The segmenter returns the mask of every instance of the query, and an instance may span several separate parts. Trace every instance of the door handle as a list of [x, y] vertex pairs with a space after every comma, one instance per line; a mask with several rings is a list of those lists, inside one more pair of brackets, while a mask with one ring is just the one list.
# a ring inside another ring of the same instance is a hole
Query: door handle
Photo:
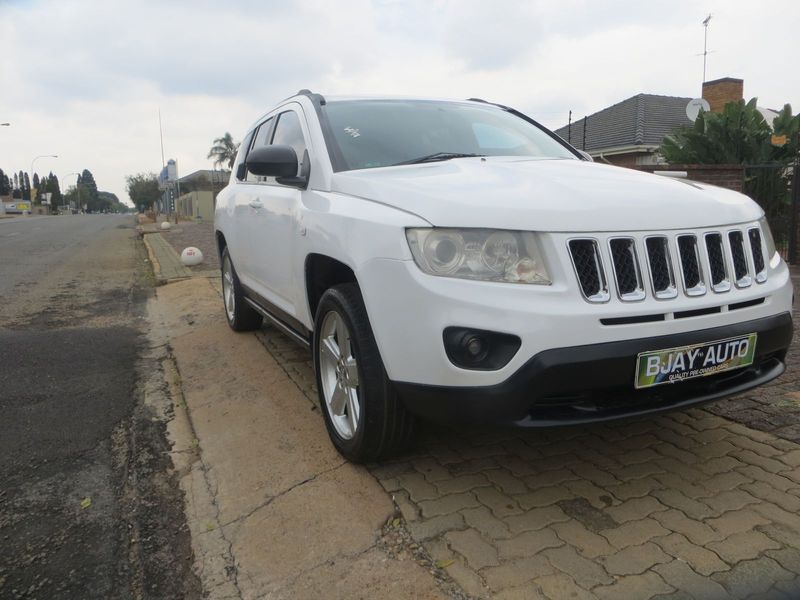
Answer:
[[263, 208], [263, 203], [260, 201], [252, 201], [248, 203], [251, 208], [258, 209]]

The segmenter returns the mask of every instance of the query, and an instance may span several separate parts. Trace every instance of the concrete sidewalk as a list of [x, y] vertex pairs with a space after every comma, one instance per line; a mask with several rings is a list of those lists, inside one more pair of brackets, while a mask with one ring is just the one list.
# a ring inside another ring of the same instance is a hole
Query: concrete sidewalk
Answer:
[[209, 598], [461, 598], [452, 583], [439, 587], [436, 580], [397, 539], [400, 522], [391, 499], [365, 468], [346, 463], [329, 443], [323, 421], [292, 381], [253, 335], [232, 333], [225, 322], [217, 281], [194, 278], [157, 288], [157, 300], [151, 307], [152, 324], [172, 350], [172, 375], [168, 377], [176, 413], [169, 430], [174, 446], [171, 454], [185, 493], [197, 573]]

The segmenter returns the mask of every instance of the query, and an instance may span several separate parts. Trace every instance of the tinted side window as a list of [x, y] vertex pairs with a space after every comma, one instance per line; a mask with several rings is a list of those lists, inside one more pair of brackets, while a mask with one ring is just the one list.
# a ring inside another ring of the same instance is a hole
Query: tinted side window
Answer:
[[[259, 126], [254, 135], [250, 149], [251, 150], [268, 144], [268, 136], [270, 132], [273, 121], [272, 117]], [[267, 178], [262, 176], [257, 176], [248, 172], [246, 177], [246, 181], [251, 182], [262, 182], [267, 180]]]
[[272, 141], [272, 145], [289, 145], [295, 150], [298, 160], [298, 175], [302, 170], [302, 163], [305, 151], [307, 147], [303, 135], [298, 114], [292, 110], [279, 114]]

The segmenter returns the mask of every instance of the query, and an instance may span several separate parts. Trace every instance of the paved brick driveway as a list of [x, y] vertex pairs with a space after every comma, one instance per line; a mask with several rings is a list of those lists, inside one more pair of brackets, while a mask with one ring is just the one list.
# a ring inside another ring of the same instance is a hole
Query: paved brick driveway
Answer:
[[[790, 441], [800, 421], [798, 406], [789, 400], [798, 397], [798, 364], [791, 353], [788, 373], [773, 386], [711, 406], [716, 414], [702, 408], [621, 423], [545, 431], [452, 430], [425, 423], [413, 453], [370, 469], [388, 492], [392, 493], [412, 536], [466, 593], [475, 597], [508, 598], [800, 598], [800, 445]], [[272, 328], [264, 328], [258, 336], [312, 402], [317, 402], [308, 354]], [[769, 431], [760, 431], [718, 415], [725, 414]]]

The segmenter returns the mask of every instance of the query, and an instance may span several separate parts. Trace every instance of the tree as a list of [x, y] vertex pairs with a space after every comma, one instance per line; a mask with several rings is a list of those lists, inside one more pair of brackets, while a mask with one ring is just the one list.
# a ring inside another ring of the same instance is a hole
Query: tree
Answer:
[[705, 164], [761, 164], [775, 162], [785, 163], [798, 156], [797, 133], [800, 126], [800, 116], [792, 116], [790, 104], [785, 106], [773, 123], [775, 135], [787, 135], [787, 144], [778, 147], [772, 144], [773, 130], [757, 109], [757, 99], [753, 98], [747, 104], [743, 100], [727, 103], [721, 113], [700, 112], [693, 126], [678, 130], [664, 139], [660, 149], [662, 156], [670, 163]]
[[8, 178], [5, 174], [1, 168], [0, 170], [0, 196], [7, 196], [10, 192], [10, 188]]
[[140, 173], [126, 177], [126, 186], [128, 194], [135, 207], [146, 210], [152, 209], [153, 204], [161, 197], [157, 176], [152, 173]]
[[79, 180], [79, 184], [81, 187], [81, 192], [84, 199], [84, 203], [89, 207], [89, 210], [96, 210], [91, 207], [98, 205], [98, 187], [92, 174], [88, 169], [84, 169], [81, 174]]
[[234, 142], [230, 133], [226, 132], [223, 136], [214, 140], [207, 158], [214, 158], [214, 165], [226, 164], [229, 169], [233, 167], [240, 143]]

